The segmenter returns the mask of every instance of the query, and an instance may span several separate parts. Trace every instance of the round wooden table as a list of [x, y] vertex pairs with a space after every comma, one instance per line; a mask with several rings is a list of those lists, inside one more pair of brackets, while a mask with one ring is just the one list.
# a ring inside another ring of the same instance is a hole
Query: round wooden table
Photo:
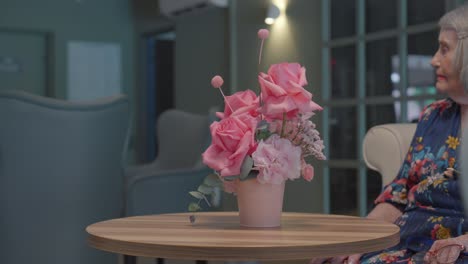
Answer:
[[189, 220], [189, 213], [142, 216], [123, 218], [100, 222], [88, 226], [86, 230], [89, 234], [88, 241], [91, 246], [101, 250], [128, 255], [159, 258], [200, 260], [288, 260], [309, 259], [313, 257], [327, 257], [377, 251], [394, 245], [399, 242], [399, 228], [395, 225], [380, 221], [348, 216], [299, 213], [283, 213], [281, 226], [277, 228], [263, 228], [257, 229], [240, 227], [237, 212], [208, 212], [195, 214], [197, 219], [193, 225]]

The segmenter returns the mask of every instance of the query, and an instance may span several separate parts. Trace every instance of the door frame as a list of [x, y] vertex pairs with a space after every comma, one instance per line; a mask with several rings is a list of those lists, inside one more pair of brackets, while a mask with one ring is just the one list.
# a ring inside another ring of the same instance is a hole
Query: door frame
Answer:
[[144, 81], [141, 86], [142, 95], [141, 100], [145, 102], [144, 107], [142, 110], [145, 114], [144, 122], [147, 123], [144, 125], [146, 132], [146, 136], [144, 154], [145, 161], [152, 161], [157, 155], [156, 151], [157, 143], [154, 136], [156, 132], [156, 126], [154, 122], [156, 119], [155, 91], [154, 87], [156, 87], [156, 80], [157, 76], [152, 75], [155, 71], [155, 66], [153, 62], [154, 50], [155, 43], [154, 38], [158, 35], [173, 31], [175, 32], [175, 26], [167, 26], [154, 31], [145, 32], [140, 35], [140, 39], [142, 43], [141, 47], [143, 47], [143, 63]]

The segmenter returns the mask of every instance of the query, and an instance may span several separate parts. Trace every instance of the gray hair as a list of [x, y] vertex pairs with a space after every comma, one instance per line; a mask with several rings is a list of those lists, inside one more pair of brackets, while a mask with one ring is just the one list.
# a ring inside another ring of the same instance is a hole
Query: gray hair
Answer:
[[445, 14], [439, 21], [439, 25], [441, 30], [451, 29], [455, 31], [458, 37], [458, 41], [454, 56], [454, 66], [459, 72], [460, 79], [464, 87], [466, 92], [468, 92], [468, 26], [468, 4], [465, 4]]

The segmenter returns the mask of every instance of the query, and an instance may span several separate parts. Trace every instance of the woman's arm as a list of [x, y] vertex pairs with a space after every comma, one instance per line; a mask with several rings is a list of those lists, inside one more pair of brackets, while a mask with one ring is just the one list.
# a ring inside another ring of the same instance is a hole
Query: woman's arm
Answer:
[[[387, 203], [380, 203], [376, 205], [376, 206], [367, 216], [366, 218], [380, 220], [388, 222], [393, 223], [397, 220], [396, 219], [402, 215], [401, 211], [391, 204]], [[362, 255], [363, 254], [356, 254], [348, 256], [346, 263], [351, 264], [361, 263], [359, 261]]]
[[[398, 208], [393, 205], [389, 203], [382, 202], [382, 203], [377, 204], [375, 208], [368, 214], [366, 218], [380, 220], [388, 222], [393, 223], [403, 214]], [[330, 260], [331, 263], [342, 263], [355, 264], [360, 263], [359, 261], [362, 254], [355, 254], [348, 257], [344, 256], [336, 257]], [[310, 261], [309, 264], [320, 264], [324, 262], [327, 258], [315, 258]]]
[[403, 215], [401, 211], [391, 204], [387, 203], [380, 203], [368, 214], [367, 218], [372, 219], [382, 220], [388, 222], [394, 223], [399, 216]]

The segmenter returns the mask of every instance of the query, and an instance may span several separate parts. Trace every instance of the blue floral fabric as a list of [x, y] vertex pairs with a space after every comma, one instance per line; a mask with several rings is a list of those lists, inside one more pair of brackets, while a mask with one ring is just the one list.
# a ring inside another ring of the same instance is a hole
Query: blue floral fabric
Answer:
[[[376, 200], [375, 203], [391, 203], [403, 212], [402, 216], [397, 219], [396, 223], [400, 228], [400, 244], [383, 251], [370, 253], [362, 256], [361, 263], [415, 263], [414, 259], [418, 252], [429, 250], [431, 244], [417, 243], [418, 240], [430, 241], [459, 236], [468, 231], [468, 225], [464, 223], [463, 207], [460, 195], [458, 176], [458, 151], [460, 147], [461, 120], [460, 106], [449, 98], [434, 102], [425, 108], [420, 116], [416, 131], [406, 157], [396, 178], [387, 186]], [[452, 174], [448, 173], [451, 169], [455, 170]]]

